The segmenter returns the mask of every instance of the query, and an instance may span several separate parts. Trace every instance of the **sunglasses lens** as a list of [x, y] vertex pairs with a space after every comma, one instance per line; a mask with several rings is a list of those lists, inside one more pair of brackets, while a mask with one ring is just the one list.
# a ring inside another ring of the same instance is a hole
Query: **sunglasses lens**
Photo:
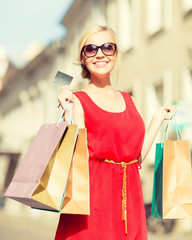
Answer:
[[113, 55], [115, 53], [116, 49], [116, 45], [112, 43], [106, 43], [102, 46], [102, 50], [105, 55]]
[[95, 55], [96, 55], [97, 51], [97, 46], [91, 44], [84, 47], [84, 52], [87, 57], [91, 57]]
[[84, 46], [82, 51], [83, 51], [86, 57], [94, 57], [97, 53], [98, 49], [101, 48], [102, 52], [107, 56], [109, 56], [115, 54], [116, 50], [116, 44], [112, 43], [106, 43], [101, 46], [97, 46], [93, 44], [86, 45]]

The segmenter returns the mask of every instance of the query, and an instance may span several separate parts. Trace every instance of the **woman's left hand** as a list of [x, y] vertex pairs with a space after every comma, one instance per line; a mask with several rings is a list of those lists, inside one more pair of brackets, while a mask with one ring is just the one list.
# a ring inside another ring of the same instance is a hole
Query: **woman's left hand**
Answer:
[[147, 129], [146, 130], [144, 142], [143, 147], [141, 154], [140, 163], [144, 160], [152, 145], [158, 132], [160, 127], [164, 120], [168, 120], [172, 118], [176, 113], [177, 111], [176, 106], [172, 105], [173, 106], [166, 106], [160, 107], [154, 115]]
[[176, 106], [172, 105], [173, 106], [164, 106], [159, 109], [157, 113], [162, 120], [165, 120], [172, 119], [174, 115], [175, 115], [177, 111]]

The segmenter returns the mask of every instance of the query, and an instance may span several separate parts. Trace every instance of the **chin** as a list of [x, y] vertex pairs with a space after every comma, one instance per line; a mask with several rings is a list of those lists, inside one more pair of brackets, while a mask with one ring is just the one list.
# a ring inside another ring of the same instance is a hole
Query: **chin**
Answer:
[[91, 72], [95, 75], [109, 75], [112, 70], [110, 69], [102, 68], [98, 68], [100, 69], [93, 69], [95, 70]]

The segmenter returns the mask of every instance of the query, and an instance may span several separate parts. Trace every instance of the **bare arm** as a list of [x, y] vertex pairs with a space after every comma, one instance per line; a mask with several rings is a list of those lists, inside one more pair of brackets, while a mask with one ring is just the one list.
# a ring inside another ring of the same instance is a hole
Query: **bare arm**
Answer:
[[140, 163], [143, 162], [149, 151], [152, 145], [159, 130], [164, 120], [166, 120], [173, 117], [176, 112], [176, 108], [175, 106], [171, 106], [169, 107], [162, 107], [154, 114], [150, 123], [146, 131], [144, 141], [140, 159], [139, 158]]
[[84, 113], [82, 106], [78, 98], [74, 95], [74, 101], [75, 103], [73, 109], [73, 117], [75, 124], [77, 124], [79, 128], [85, 128]]

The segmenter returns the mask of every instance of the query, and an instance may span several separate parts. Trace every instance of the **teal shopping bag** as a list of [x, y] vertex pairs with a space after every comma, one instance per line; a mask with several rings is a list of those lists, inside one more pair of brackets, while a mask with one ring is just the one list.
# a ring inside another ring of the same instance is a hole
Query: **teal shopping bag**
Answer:
[[168, 138], [168, 127], [170, 122], [170, 118], [167, 124], [163, 138], [163, 140], [161, 143], [157, 143], [156, 146], [155, 158], [154, 169], [153, 188], [152, 201], [151, 212], [151, 216], [158, 218], [162, 218], [163, 212], [163, 206], [162, 208], [163, 202], [162, 204], [163, 196], [163, 162], [164, 144], [164, 140]]
[[153, 188], [152, 203], [151, 212], [151, 216], [159, 218], [163, 217], [162, 216], [162, 201], [163, 183], [163, 145], [165, 144], [158, 143], [156, 146], [155, 160], [154, 171]]

